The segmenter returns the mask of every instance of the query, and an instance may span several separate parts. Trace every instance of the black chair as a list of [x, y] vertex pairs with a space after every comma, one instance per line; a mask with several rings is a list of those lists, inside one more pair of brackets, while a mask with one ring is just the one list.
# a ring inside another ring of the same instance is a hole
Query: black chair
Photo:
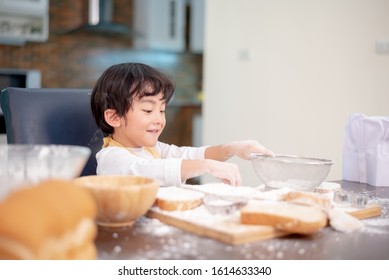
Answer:
[[91, 90], [86, 89], [44, 88], [37, 89], [9, 87], [2, 90], [0, 96], [1, 106], [4, 114], [7, 137], [7, 143], [12, 144], [43, 144], [72, 145], [85, 146], [91, 149], [91, 156], [80, 176], [95, 175], [97, 164], [95, 155], [101, 148], [103, 135], [101, 131], [97, 126], [91, 112], [90, 103], [90, 96]]

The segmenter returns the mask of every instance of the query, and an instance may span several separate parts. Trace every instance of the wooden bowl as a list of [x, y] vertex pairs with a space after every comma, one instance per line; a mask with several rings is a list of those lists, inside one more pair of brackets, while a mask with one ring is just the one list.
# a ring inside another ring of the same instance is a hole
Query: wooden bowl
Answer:
[[93, 175], [89, 176], [84, 176], [74, 179], [75, 183], [91, 192], [95, 199], [98, 207], [97, 224], [103, 227], [121, 227], [130, 226], [140, 217], [146, 214], [147, 212], [155, 202], [157, 193], [160, 186], [156, 180], [151, 178], [127, 175]]

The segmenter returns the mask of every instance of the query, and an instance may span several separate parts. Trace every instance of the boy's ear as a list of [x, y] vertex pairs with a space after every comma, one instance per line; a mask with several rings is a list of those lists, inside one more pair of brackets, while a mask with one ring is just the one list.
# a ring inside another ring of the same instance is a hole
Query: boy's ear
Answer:
[[105, 120], [110, 126], [115, 127], [119, 127], [120, 125], [120, 117], [117, 115], [116, 110], [112, 109], [108, 109], [104, 111], [104, 116]]

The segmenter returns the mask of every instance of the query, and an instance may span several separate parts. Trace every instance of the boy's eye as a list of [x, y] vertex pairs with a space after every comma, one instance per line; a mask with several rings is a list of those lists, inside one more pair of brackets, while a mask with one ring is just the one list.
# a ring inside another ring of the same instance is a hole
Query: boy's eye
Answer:
[[144, 112], [149, 114], [150, 112], [151, 114], [152, 110], [143, 110]]

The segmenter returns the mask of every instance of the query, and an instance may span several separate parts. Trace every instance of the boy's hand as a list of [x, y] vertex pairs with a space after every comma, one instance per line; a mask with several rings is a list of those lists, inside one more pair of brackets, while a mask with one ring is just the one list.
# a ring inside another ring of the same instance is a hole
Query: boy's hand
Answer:
[[251, 154], [254, 153], [258, 153], [266, 155], [273, 156], [273, 152], [267, 149], [258, 142], [259, 141], [253, 140], [246, 140], [242, 141], [237, 141], [231, 142], [228, 146], [230, 156], [234, 156], [235, 155], [243, 159], [247, 160], [251, 159]]
[[207, 164], [208, 173], [219, 179], [224, 183], [234, 186], [240, 186], [242, 183], [241, 177], [238, 165], [232, 163], [216, 161], [217, 160], [206, 160]]

